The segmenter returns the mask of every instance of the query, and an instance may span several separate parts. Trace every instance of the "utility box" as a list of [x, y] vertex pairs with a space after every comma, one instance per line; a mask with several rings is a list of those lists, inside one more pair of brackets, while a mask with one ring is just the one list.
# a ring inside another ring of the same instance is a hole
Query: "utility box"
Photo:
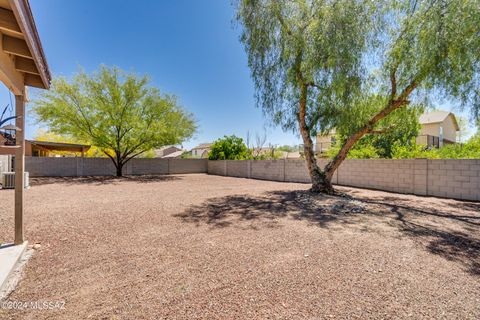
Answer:
[[4, 172], [12, 172], [13, 170], [13, 156], [11, 155], [0, 155], [0, 174]]
[[[0, 178], [1, 188], [6, 189], [14, 189], [15, 187], [15, 172], [2, 172], [4, 173], [0, 173]], [[29, 188], [29, 174], [28, 172], [24, 172], [24, 188], [27, 189]]]

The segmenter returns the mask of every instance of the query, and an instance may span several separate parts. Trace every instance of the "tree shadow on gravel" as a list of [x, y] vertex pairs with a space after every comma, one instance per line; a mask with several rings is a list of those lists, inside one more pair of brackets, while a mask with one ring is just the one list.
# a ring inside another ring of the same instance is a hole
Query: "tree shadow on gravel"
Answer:
[[408, 236], [412, 237], [417, 241], [424, 245], [429, 252], [439, 255], [449, 260], [458, 262], [467, 268], [469, 272], [480, 277], [480, 204], [471, 202], [453, 201], [444, 206], [440, 210], [432, 206], [428, 207], [417, 203], [413, 203], [394, 197], [384, 196], [371, 199], [359, 199], [359, 201], [372, 205], [390, 209], [390, 214], [385, 215], [394, 219], [389, 223]]
[[275, 226], [280, 218], [290, 217], [297, 220], [307, 220], [324, 228], [330, 222], [344, 218], [344, 215], [334, 214], [326, 209], [317, 205], [309, 200], [310, 196], [308, 191], [275, 191], [265, 193], [260, 196], [254, 197], [246, 195], [235, 195], [209, 199], [201, 205], [191, 207], [184, 212], [174, 216], [182, 219], [184, 222], [193, 223], [197, 225], [206, 224], [215, 227], [220, 227], [237, 226], [244, 222], [250, 222], [249, 226], [255, 228], [261, 224], [267, 222], [267, 226], [271, 227]]
[[[288, 218], [307, 222], [322, 228], [345, 228], [356, 229], [362, 232], [376, 232], [384, 226], [393, 227], [392, 233], [397, 231], [400, 236], [412, 239], [430, 252], [460, 264], [474, 275], [480, 276], [480, 212], [476, 203], [452, 202], [452, 207], [444, 206], [439, 210], [433, 206], [426, 208], [413, 201], [408, 201], [392, 196], [387, 196], [370, 198], [345, 196], [331, 196], [313, 195], [307, 191], [274, 191], [255, 196], [243, 195], [235, 195], [209, 199], [201, 205], [194, 206], [175, 216], [187, 223], [193, 223], [198, 226], [203, 224], [216, 228], [234, 227], [260, 229], [264, 227], [280, 227], [279, 220]], [[463, 208], [457, 205], [464, 204]]]
[[184, 179], [182, 176], [162, 175], [139, 175], [137, 176], [132, 175], [120, 177], [112, 176], [95, 176], [73, 177], [40, 177], [30, 178], [30, 186], [36, 186], [54, 184], [79, 185], [87, 184], [88, 185], [99, 185], [116, 184], [120, 182], [152, 183], [180, 180]]

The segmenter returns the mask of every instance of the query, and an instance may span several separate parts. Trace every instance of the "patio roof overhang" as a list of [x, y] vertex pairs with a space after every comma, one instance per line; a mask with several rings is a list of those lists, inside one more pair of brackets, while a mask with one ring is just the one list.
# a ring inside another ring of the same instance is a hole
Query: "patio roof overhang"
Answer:
[[28, 0], [0, 0], [0, 79], [15, 96], [15, 124], [17, 128], [16, 132], [15, 167], [15, 238], [14, 243], [18, 245], [24, 243], [23, 223], [24, 201], [25, 144], [25, 106], [26, 86], [48, 89], [50, 85], [51, 77], [46, 59], [36, 27]]
[[51, 151], [57, 151], [76, 152], [80, 153], [85, 152], [89, 150], [91, 146], [90, 145], [76, 144], [69, 143], [49, 142], [45, 141], [27, 140], [28, 141], [33, 145], [31, 146], [37, 146], [46, 150]]
[[30, 86], [45, 89], [49, 88], [51, 80], [51, 76], [45, 56], [29, 4], [27, 0], [0, 0], [0, 80], [16, 95], [24, 95], [24, 86]]

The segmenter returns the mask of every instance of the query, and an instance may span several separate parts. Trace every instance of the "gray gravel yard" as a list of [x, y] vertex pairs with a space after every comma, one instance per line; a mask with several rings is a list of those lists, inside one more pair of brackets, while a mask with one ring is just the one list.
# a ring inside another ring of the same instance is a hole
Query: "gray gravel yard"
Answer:
[[[8, 297], [8, 301], [65, 301], [65, 309], [43, 310], [0, 310], [1, 319], [261, 319], [480, 319], [480, 203], [421, 197], [342, 187], [343, 196], [314, 196], [308, 193], [306, 184], [284, 183], [195, 174], [187, 175], [114, 178], [36, 178], [27, 194], [25, 218], [26, 236], [30, 244], [39, 243], [16, 290]], [[13, 190], [1, 190], [0, 195], [0, 242], [13, 241]]]

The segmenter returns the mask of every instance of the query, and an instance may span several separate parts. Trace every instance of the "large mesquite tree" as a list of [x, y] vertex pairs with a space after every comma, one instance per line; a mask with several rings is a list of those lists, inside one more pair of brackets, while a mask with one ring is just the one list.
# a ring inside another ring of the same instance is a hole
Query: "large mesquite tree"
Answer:
[[[367, 134], [380, 134], [393, 130], [418, 106], [428, 104], [430, 97], [444, 96], [450, 99], [455, 98], [464, 105], [473, 105], [474, 115], [478, 116], [479, 92], [480, 6], [478, 0], [447, 1], [443, 0], [391, 0], [379, 1], [357, 0], [239, 0], [237, 17], [242, 27], [241, 40], [245, 46], [256, 89], [257, 102], [276, 124], [280, 124], [286, 129], [298, 129], [303, 139], [305, 156], [312, 182], [312, 191], [332, 193], [331, 178], [354, 144]], [[318, 132], [326, 132], [335, 127], [345, 138], [336, 156], [323, 168], [319, 168], [314, 155], [312, 137]]]
[[165, 145], [178, 144], [193, 135], [196, 129], [196, 125], [192, 115], [179, 106], [175, 96], [160, 94], [159, 90], [148, 86], [148, 79], [144, 77], [139, 77], [133, 74], [128, 74], [115, 68], [102, 67], [99, 72], [89, 75], [83, 72], [75, 76], [70, 82], [63, 78], [58, 78], [53, 81], [51, 90], [42, 92], [40, 97], [34, 101], [32, 109], [39, 121], [47, 124], [52, 132], [63, 135], [67, 135], [77, 140], [89, 143], [101, 149], [104, 154], [112, 160], [116, 168], [117, 176], [122, 176], [122, 169], [127, 162], [145, 152]]

